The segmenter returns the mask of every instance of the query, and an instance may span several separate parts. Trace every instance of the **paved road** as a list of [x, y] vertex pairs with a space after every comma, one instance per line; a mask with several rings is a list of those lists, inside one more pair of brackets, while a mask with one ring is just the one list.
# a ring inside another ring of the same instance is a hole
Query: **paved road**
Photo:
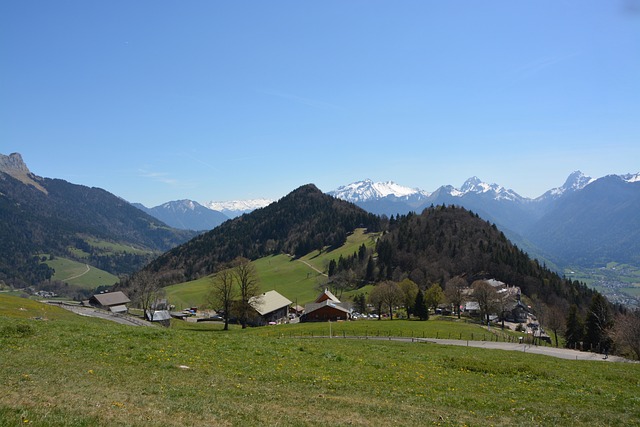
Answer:
[[[575, 360], [583, 360], [615, 362], [639, 363], [637, 362], [615, 356], [610, 356], [605, 359], [602, 354], [578, 351], [564, 348], [560, 348], [522, 344], [500, 342], [482, 341], [471, 341], [447, 339], [416, 338], [402, 337], [356, 337], [354, 336], [348, 337], [337, 336], [333, 339], [358, 339], [389, 340], [407, 342], [427, 343], [439, 345], [449, 345], [464, 346], [499, 350], [516, 351], [528, 353], [540, 354], [564, 359]], [[319, 338], [329, 338], [328, 336], [324, 336]]]
[[56, 305], [82, 316], [102, 318], [108, 320], [118, 323], [131, 326], [155, 326], [150, 322], [128, 315], [118, 314], [107, 312], [107, 311], [95, 308], [68, 304], [62, 304], [58, 302], [46, 301], [48, 304]]
[[629, 360], [615, 356], [610, 356], [605, 359], [602, 354], [593, 353], [561, 348], [523, 344], [499, 342], [475, 341], [467, 341], [444, 339], [416, 339], [416, 341], [445, 345], [451, 345], [464, 346], [512, 351], [518, 351], [528, 353], [541, 354], [564, 359], [579, 360], [593, 360], [613, 362], [630, 362]]

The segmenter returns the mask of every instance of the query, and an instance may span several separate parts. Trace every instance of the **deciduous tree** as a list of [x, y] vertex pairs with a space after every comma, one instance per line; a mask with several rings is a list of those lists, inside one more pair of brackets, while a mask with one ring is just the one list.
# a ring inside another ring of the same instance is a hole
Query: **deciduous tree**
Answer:
[[396, 282], [391, 281], [384, 281], [374, 287], [370, 294], [370, 301], [379, 308], [379, 319], [380, 317], [380, 311], [383, 306], [387, 308], [391, 320], [393, 317], [393, 308], [402, 303], [402, 293]]
[[402, 293], [402, 302], [407, 312], [407, 316], [409, 319], [412, 313], [413, 315], [413, 308], [419, 289], [416, 283], [409, 279], [403, 279], [398, 285]]
[[224, 318], [224, 330], [228, 330], [229, 319], [231, 312], [232, 304], [237, 294], [237, 289], [234, 283], [234, 275], [231, 269], [225, 269], [218, 272], [212, 280], [211, 285], [207, 299], [210, 305], [214, 307], [217, 310], [221, 310]]
[[447, 301], [454, 306], [456, 313], [457, 311], [458, 318], [460, 318], [461, 312], [460, 306], [464, 303], [465, 298], [465, 294], [464, 292], [468, 285], [466, 280], [459, 276], [457, 276], [446, 282], [445, 288], [445, 296]]
[[616, 318], [615, 325], [613, 329], [613, 335], [617, 347], [619, 347], [621, 351], [631, 353], [636, 359], [640, 360], [640, 311], [636, 311], [628, 313], [621, 314]]
[[613, 325], [613, 317], [607, 300], [600, 293], [596, 293], [592, 298], [589, 308], [585, 324], [585, 344], [591, 348], [595, 348], [603, 350], [610, 346], [610, 338], [609, 334], [610, 330]]
[[243, 329], [247, 327], [248, 321], [251, 314], [254, 310], [250, 303], [250, 299], [259, 295], [260, 290], [254, 265], [248, 259], [240, 257], [234, 261], [232, 271], [234, 278], [238, 285], [238, 294], [239, 298], [236, 305], [236, 309], [238, 317]]
[[559, 305], [553, 305], [555, 306], [548, 307], [546, 311], [545, 321], [547, 329], [553, 332], [555, 340], [556, 347], [558, 347], [558, 334], [564, 332], [566, 327], [565, 319], [564, 315], [565, 311]]
[[480, 316], [484, 323], [488, 324], [489, 320], [489, 315], [496, 310], [496, 304], [498, 297], [497, 292], [494, 287], [484, 280], [477, 280], [472, 283], [472, 298], [479, 304]]
[[156, 301], [164, 295], [164, 290], [160, 286], [159, 281], [151, 274], [144, 270], [134, 276], [129, 285], [130, 298], [135, 305], [143, 310], [145, 318], [151, 321], [153, 320], [153, 307]]
[[424, 297], [426, 306], [431, 308], [435, 311], [441, 303], [445, 300], [445, 296], [443, 291], [441, 287], [438, 283], [433, 283], [427, 290]]

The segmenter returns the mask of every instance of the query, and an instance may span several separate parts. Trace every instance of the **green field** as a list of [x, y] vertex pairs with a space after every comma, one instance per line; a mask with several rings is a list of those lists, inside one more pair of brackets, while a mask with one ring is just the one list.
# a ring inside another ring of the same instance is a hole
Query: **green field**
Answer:
[[55, 274], [51, 279], [64, 282], [86, 289], [94, 289], [100, 286], [110, 286], [118, 282], [118, 277], [105, 271], [96, 268], [90, 265], [88, 270], [86, 264], [63, 258], [56, 257], [52, 260], [47, 259], [46, 264], [55, 270]]
[[[325, 276], [317, 271], [326, 272], [328, 264], [331, 259], [337, 260], [341, 255], [345, 257], [357, 251], [359, 246], [364, 244], [369, 247], [374, 247], [376, 234], [365, 234], [363, 229], [358, 229], [348, 237], [346, 244], [332, 251], [315, 251], [298, 260], [286, 255], [278, 255], [261, 258], [253, 262], [259, 279], [260, 286], [262, 291], [276, 290], [293, 302], [302, 305], [314, 301], [318, 294], [318, 287], [326, 280]], [[170, 286], [165, 288], [166, 295], [170, 302], [180, 309], [192, 306], [201, 306], [205, 303], [206, 297], [212, 278], [208, 277]], [[345, 301], [354, 292], [343, 294]]]
[[[637, 425], [640, 413], [640, 364], [572, 361], [526, 353], [374, 340], [336, 340], [287, 337], [291, 325], [224, 332], [218, 326], [180, 323], [170, 329], [129, 327], [102, 320], [77, 316], [63, 310], [0, 294], [0, 426], [176, 426], [199, 425], [278, 426], [463, 425], [527, 426], [536, 425]], [[397, 322], [399, 328], [425, 327], [429, 322]], [[392, 327], [396, 321], [363, 321]], [[475, 325], [450, 324], [470, 329]], [[277, 337], [264, 331], [280, 331]], [[302, 324], [294, 332], [304, 332]]]

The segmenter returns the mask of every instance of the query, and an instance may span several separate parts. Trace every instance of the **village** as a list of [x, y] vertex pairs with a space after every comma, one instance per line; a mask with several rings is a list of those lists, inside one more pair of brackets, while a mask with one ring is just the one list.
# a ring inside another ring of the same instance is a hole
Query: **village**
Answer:
[[[354, 310], [354, 304], [349, 301], [341, 301], [330, 290], [324, 289], [313, 302], [301, 306], [296, 304], [275, 290], [271, 290], [250, 298], [249, 303], [253, 310], [247, 319], [250, 327], [272, 326], [281, 324], [313, 322], [334, 322], [401, 319], [406, 318], [406, 312], [396, 311], [391, 317], [385, 311], [375, 312], [374, 306], [368, 305], [369, 312], [362, 313]], [[209, 308], [194, 307], [178, 310], [165, 299], [160, 298], [152, 303], [150, 309], [143, 312], [135, 308], [129, 308], [132, 302], [123, 291], [104, 291], [78, 304], [54, 302], [61, 306], [81, 314], [109, 319], [125, 323], [148, 326], [157, 325], [169, 327], [172, 318], [191, 323], [208, 322], [224, 322], [224, 314]], [[540, 326], [530, 307], [521, 302], [520, 287], [507, 285], [500, 281], [492, 279], [486, 281], [509, 303], [502, 317], [497, 312], [489, 314], [488, 328], [504, 328], [521, 332], [532, 341], [537, 340], [551, 343], [550, 337]], [[481, 312], [479, 303], [473, 300], [472, 289], [468, 287], [464, 304], [460, 306], [460, 315], [469, 321], [484, 323], [480, 317]], [[450, 316], [458, 311], [451, 304], [441, 303], [431, 315]], [[234, 323], [238, 320], [232, 317], [230, 322]]]

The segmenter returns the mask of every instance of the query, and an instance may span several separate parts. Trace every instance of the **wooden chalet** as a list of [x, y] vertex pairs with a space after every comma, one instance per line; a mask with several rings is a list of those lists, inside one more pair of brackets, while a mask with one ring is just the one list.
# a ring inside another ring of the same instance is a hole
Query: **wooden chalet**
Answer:
[[343, 303], [329, 291], [326, 290], [318, 296], [314, 303], [306, 304], [304, 312], [300, 319], [301, 322], [315, 322], [330, 321], [349, 320], [351, 317], [351, 310], [347, 305]]

